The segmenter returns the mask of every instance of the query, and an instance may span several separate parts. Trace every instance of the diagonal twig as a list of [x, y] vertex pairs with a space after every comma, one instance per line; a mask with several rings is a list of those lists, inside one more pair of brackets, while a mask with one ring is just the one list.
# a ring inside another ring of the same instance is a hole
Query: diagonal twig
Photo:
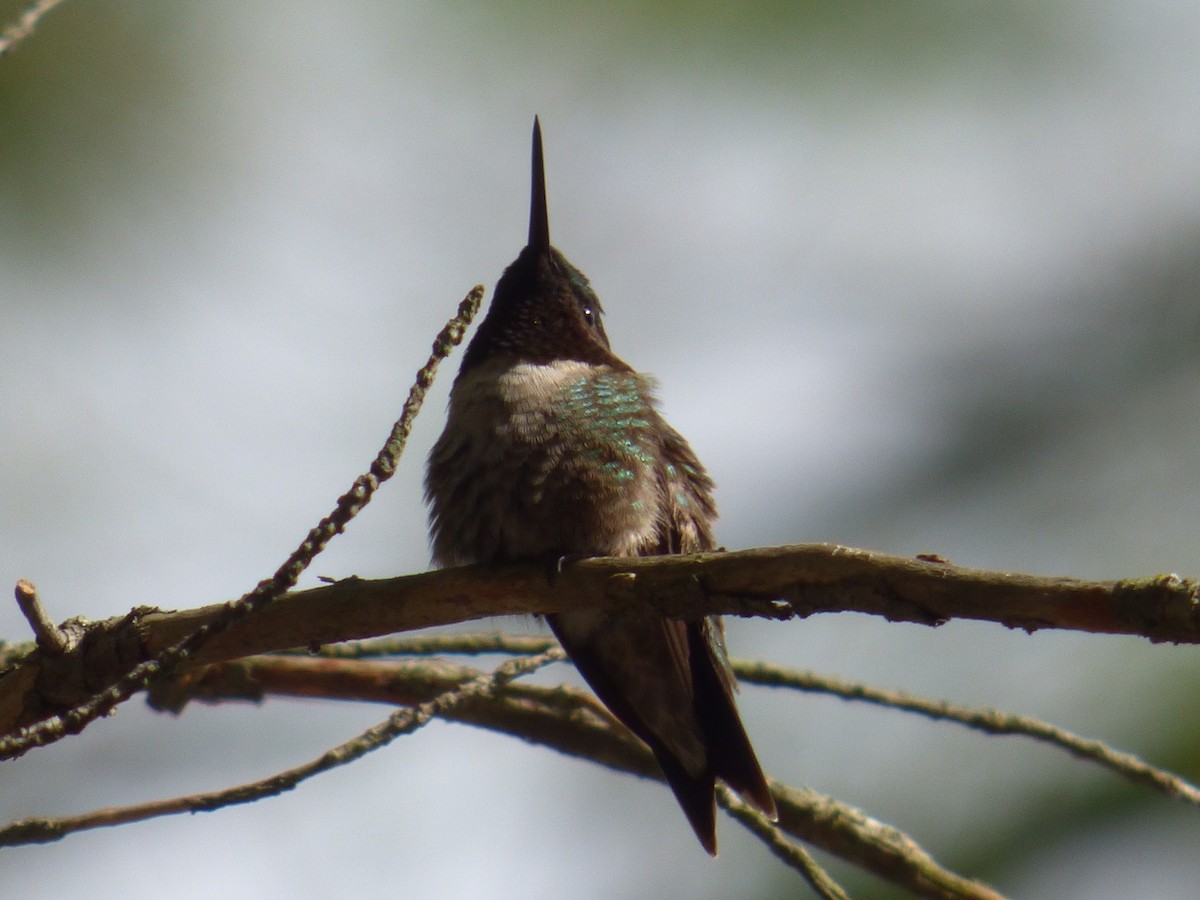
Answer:
[[724, 784], [717, 784], [717, 801], [749, 830], [763, 841], [775, 856], [785, 864], [799, 872], [819, 896], [828, 900], [849, 900], [849, 896], [802, 846], [786, 837], [783, 831], [756, 810], [743, 801]]
[[399, 709], [386, 720], [348, 741], [301, 765], [257, 781], [222, 790], [121, 807], [103, 809], [76, 816], [53, 818], [32, 818], [16, 821], [0, 829], [0, 847], [21, 844], [51, 842], [75, 832], [175, 814], [209, 811], [232, 805], [247, 803], [286, 792], [306, 780], [338, 766], [344, 765], [388, 744], [397, 737], [416, 731], [436, 716], [448, 713], [468, 700], [491, 696], [499, 688], [517, 678], [565, 657], [561, 649], [554, 648], [538, 655], [510, 660], [491, 673], [483, 673], [418, 705]]
[[[268, 695], [416, 704], [446, 688], [479, 675], [478, 669], [434, 659], [354, 660], [276, 655], [250, 658], [187, 674], [179, 687], [190, 698], [212, 703], [235, 698], [256, 700]], [[901, 832], [834, 798], [774, 781], [771, 787], [781, 814], [777, 829], [814, 847], [821, 848], [916, 895], [943, 900], [997, 900], [999, 895], [990, 888], [943, 868], [919, 844]], [[646, 747], [613, 719], [586, 690], [525, 684], [508, 686], [484, 703], [466, 704], [443, 714], [444, 718], [520, 738], [621, 772], [661, 781], [661, 774]], [[787, 837], [769, 837], [775, 850], [783, 851]], [[451, 645], [477, 636], [446, 636]], [[172, 709], [179, 709], [181, 697], [165, 697]]]
[[478, 285], [461, 301], [457, 312], [435, 339], [431, 356], [417, 374], [401, 414], [367, 473], [358, 477], [350, 489], [338, 499], [335, 510], [317, 524], [271, 578], [262, 581], [241, 599], [225, 604], [214, 618], [132, 669], [107, 688], [60, 715], [46, 719], [0, 739], [0, 758], [16, 757], [37, 746], [46, 745], [81, 730], [154, 680], [170, 673], [203, 646], [212, 637], [228, 630], [233, 624], [269, 605], [293, 587], [306, 567], [369, 501], [379, 486], [393, 475], [414, 421], [440, 363], [462, 339], [481, 302], [485, 288]]

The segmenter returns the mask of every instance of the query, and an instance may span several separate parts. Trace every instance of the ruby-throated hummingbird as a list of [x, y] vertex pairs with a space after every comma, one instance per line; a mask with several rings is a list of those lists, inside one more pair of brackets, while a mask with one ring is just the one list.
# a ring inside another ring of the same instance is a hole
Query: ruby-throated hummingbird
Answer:
[[[451, 392], [447, 424], [429, 457], [426, 481], [434, 561], [440, 565], [554, 560], [582, 556], [632, 556], [713, 550], [713, 483], [683, 437], [664, 421], [656, 407], [653, 379], [638, 373], [612, 353], [601, 320], [602, 307], [587, 278], [550, 244], [540, 125], [534, 118], [529, 242], [499, 280], [487, 315], [469, 345]], [[650, 614], [609, 615], [591, 609], [547, 615], [547, 622], [586, 681], [616, 717], [649, 746], [705, 850], [716, 853], [714, 784], [721, 778], [767, 816], [775, 816], [774, 802], [734, 704], [735, 681], [726, 658], [721, 621], [714, 616], [686, 622]]]

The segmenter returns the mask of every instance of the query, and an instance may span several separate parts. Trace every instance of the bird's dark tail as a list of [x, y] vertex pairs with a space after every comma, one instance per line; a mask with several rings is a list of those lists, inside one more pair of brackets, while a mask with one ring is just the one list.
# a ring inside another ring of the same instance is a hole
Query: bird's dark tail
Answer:
[[[733, 695], [733, 678], [716, 643], [715, 625], [709, 621], [691, 622], [655, 618], [637, 619], [607, 617], [589, 622], [587, 631], [572, 625], [572, 613], [546, 617], [585, 680], [611, 712], [650, 747], [671, 789], [705, 850], [713, 856], [717, 851], [714, 787], [719, 778], [771, 819], [776, 815], [774, 800], [738, 714]], [[671, 703], [674, 709], [660, 708]]]

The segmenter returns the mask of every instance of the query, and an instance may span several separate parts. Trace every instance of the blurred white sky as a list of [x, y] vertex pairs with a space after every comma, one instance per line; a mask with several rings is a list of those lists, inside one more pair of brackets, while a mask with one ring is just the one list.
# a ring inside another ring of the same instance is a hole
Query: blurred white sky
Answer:
[[[902, 553], [933, 551], [965, 564], [1089, 577], [1196, 572], [1198, 364], [1164, 358], [1161, 377], [1139, 360], [1139, 292], [1170, 281], [1200, 229], [1200, 11], [1193, 3], [909, 4], [789, 17], [776, 30], [742, 27], [708, 4], [655, 14], [518, 3], [486, 13], [465, 4], [152, 4], [66, 3], [0, 69], [0, 96], [47, 104], [47, 122], [0, 141], [42, 141], [28, 168], [0, 171], [4, 465], [0, 470], [0, 581], [35, 580], [53, 616], [109, 617], [140, 603], [182, 608], [238, 595], [272, 570], [367, 463], [385, 436], [434, 334], [474, 282], [492, 284], [524, 243], [531, 117], [545, 127], [552, 239], [597, 287], [616, 352], [660, 378], [667, 413], [719, 480], [720, 538], [729, 547], [828, 540]], [[750, 894], [775, 864], [725, 821], [720, 860], [706, 861], [666, 791], [453, 726], [438, 726], [277, 801], [5, 852], [0, 894], [122, 896], [304, 896], [403, 889], [407, 896], [725, 896]], [[1144, 696], [1164, 673], [1195, 677], [1194, 652], [1117, 639], [1013, 634], [982, 624], [926, 630], [842, 616], [783, 626], [732, 624], [733, 652], [1044, 716], [1145, 753], [1166, 752]], [[1107, 777], [1029, 746], [967, 737], [879, 712], [747, 689], [742, 706], [765, 763], [777, 776], [835, 794], [907, 830], [935, 851], [1034, 799], [1051, 782], [1070, 797]], [[274, 702], [264, 710], [190, 710], [174, 721], [133, 704], [83, 736], [0, 769], [4, 820], [216, 787], [304, 760], [386, 713]], [[440, 429], [454, 358], [428, 403], [402, 471], [310, 574], [385, 576], [428, 564], [420, 485], [424, 454]], [[1101, 896], [1059, 846], [1007, 888], [1022, 896]], [[59, 42], [92, 26], [103, 41], [64, 73]], [[1200, 876], [1194, 855], [1153, 864], [1184, 885]], [[28, 630], [13, 606], [0, 605], [0, 636], [23, 640]], [[983, 454], [968, 454], [1010, 411], [1018, 423]], [[1121, 852], [1122, 835], [1095, 834], [1087, 853]], [[1194, 815], [1176, 826], [1200, 838]]]

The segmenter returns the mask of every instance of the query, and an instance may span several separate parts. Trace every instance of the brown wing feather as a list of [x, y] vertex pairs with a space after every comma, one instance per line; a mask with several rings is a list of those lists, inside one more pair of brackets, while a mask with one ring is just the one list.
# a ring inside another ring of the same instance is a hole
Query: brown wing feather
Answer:
[[[708, 773], [702, 784], [711, 792], [713, 777], [722, 779], [767, 816], [776, 817], [776, 808], [761, 768], [738, 714], [734, 697], [738, 685], [726, 658], [723, 626], [719, 617], [709, 617], [697, 622], [669, 622], [687, 636], [689, 671], [695, 714], [700, 725], [708, 752]], [[712, 494], [714, 484], [685, 440], [664, 422], [664, 455], [668, 462], [666, 469], [666, 491], [669, 511], [668, 552], [687, 553], [714, 549], [715, 541], [710, 524], [717, 516]]]
[[[670, 786], [702, 845], [711, 855], [716, 853], [714, 785], [719, 777], [767, 815], [776, 816], [773, 798], [733, 702], [736, 683], [724, 655], [723, 632], [719, 619], [709, 618], [694, 622], [648, 617], [601, 617], [589, 622], [578, 614], [548, 617], [550, 624], [585, 679], [610, 710], [651, 748]], [[641, 549], [644, 554], [694, 552], [715, 547], [710, 523], [716, 517], [712, 482], [684, 439], [664, 422], [660, 424], [666, 464], [660, 474], [663, 522], [656, 542]], [[670, 716], [662, 714], [663, 706], [670, 706]]]

